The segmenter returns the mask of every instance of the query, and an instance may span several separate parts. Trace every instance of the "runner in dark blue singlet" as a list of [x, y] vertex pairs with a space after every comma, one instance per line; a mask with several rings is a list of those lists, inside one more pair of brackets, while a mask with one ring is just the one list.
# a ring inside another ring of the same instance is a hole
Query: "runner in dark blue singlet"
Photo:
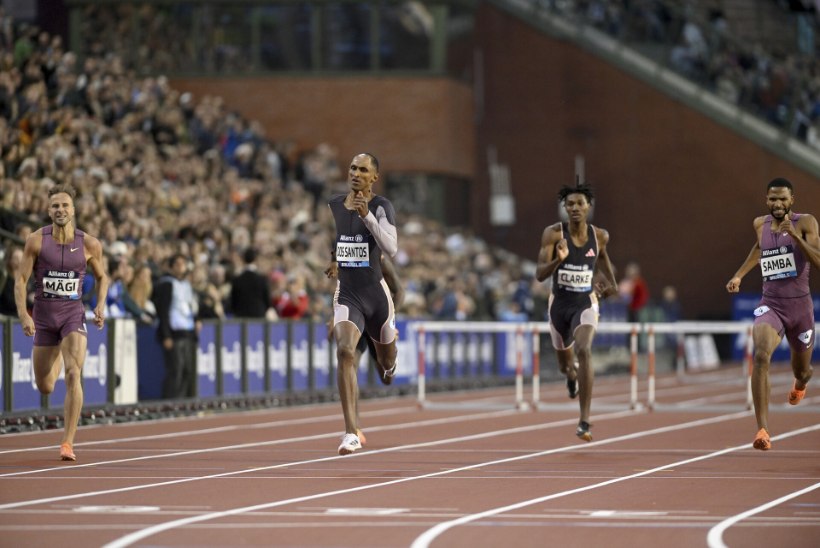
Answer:
[[[82, 281], [88, 267], [96, 278], [97, 303], [94, 322], [100, 330], [104, 323], [105, 303], [109, 281], [102, 264], [102, 247], [98, 239], [74, 227], [74, 189], [67, 185], [58, 185], [49, 190], [49, 215], [53, 224], [38, 229], [27, 238], [19, 274], [15, 282], [15, 298], [18, 314], [24, 334], [34, 336], [33, 365], [36, 384], [41, 393], [48, 394], [52, 392], [63, 365], [65, 369], [66, 394], [64, 404], [65, 428], [60, 450], [61, 460], [74, 461], [73, 443], [83, 403], [82, 370], [86, 355], [87, 335], [82, 297]], [[26, 286], [33, 272], [35, 276], [35, 302], [31, 316], [26, 308]]]
[[739, 291], [742, 278], [756, 266], [760, 265], [763, 282], [763, 296], [756, 311], [753, 330], [754, 364], [751, 382], [758, 432], [753, 442], [753, 448], [766, 451], [771, 448], [768, 420], [768, 405], [770, 392], [769, 373], [771, 356], [785, 334], [791, 350], [791, 365], [795, 379], [787, 399], [790, 404], [796, 405], [804, 398], [808, 381], [812, 375], [811, 358], [816, 336], [813, 304], [809, 286], [810, 264], [820, 269], [820, 238], [817, 219], [809, 214], [799, 214], [791, 211], [794, 203], [794, 194], [791, 182], [782, 178], [776, 178], [767, 185], [766, 203], [771, 214], [755, 218], [753, 225], [756, 235], [756, 241], [745, 261], [727, 284], [727, 289], [731, 294]]
[[[587, 183], [561, 187], [558, 197], [568, 214], [569, 222], [552, 224], [543, 231], [536, 269], [536, 279], [542, 282], [552, 276], [552, 292], [549, 303], [550, 330], [560, 369], [566, 375], [570, 398], [579, 394], [580, 418], [575, 434], [585, 441], [592, 441], [589, 420], [594, 372], [591, 362], [591, 347], [598, 321], [598, 298], [606, 298], [617, 293], [617, 285], [606, 247], [609, 240], [608, 232], [587, 222], [590, 207], [594, 197], [592, 189]], [[593, 283], [596, 267], [604, 281]], [[577, 357], [578, 369], [574, 365]]]
[[351, 162], [348, 173], [349, 193], [332, 197], [329, 204], [336, 226], [335, 246], [331, 255], [337, 269], [337, 287], [334, 299], [334, 313], [333, 332], [337, 347], [337, 378], [345, 424], [345, 433], [338, 449], [339, 454], [346, 455], [361, 448], [356, 413], [358, 394], [356, 347], [365, 330], [376, 346], [376, 358], [382, 379], [394, 375], [397, 354], [394, 304], [388, 286], [383, 277], [380, 259], [382, 253], [392, 258], [398, 250], [394, 207], [389, 200], [373, 193], [372, 188], [379, 175], [379, 161], [368, 152], [355, 156]]

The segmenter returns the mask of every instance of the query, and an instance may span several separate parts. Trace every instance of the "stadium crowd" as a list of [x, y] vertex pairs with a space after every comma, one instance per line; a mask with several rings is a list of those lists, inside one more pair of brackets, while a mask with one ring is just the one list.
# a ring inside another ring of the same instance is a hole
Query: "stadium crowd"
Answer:
[[[79, 191], [76, 204], [77, 226], [102, 240], [112, 281], [108, 299], [109, 318], [128, 315], [152, 322], [151, 286], [164, 272], [167, 259], [180, 252], [189, 258], [190, 277], [200, 297], [201, 313], [216, 317], [233, 314], [228, 298], [233, 277], [243, 270], [242, 256], [247, 247], [256, 249], [258, 270], [268, 275], [271, 289], [270, 318], [328, 319], [334, 285], [325, 275], [333, 231], [329, 211], [323, 204], [332, 192], [346, 188], [346, 173], [330, 144], [299, 152], [291, 142], [270, 140], [261, 126], [234, 113], [217, 97], [194, 98], [171, 89], [165, 77], [138, 77], [113, 53], [87, 57], [81, 64], [59, 39], [31, 26], [1, 25], [14, 31], [0, 42], [0, 151], [1, 228], [22, 238], [46, 222], [46, 189], [56, 183], [70, 183]], [[532, 282], [524, 260], [492, 247], [461, 229], [449, 229], [424, 218], [406, 217], [401, 222], [399, 266], [407, 297], [398, 312], [412, 317], [499, 318], [513, 296], [530, 308]], [[7, 278], [12, 280], [20, 243], [13, 243], [5, 249]], [[17, 316], [12, 301], [3, 301], [2, 314]]]
[[733, 32], [734, 23], [718, 1], [626, 0], [548, 0], [550, 8], [573, 19], [583, 21], [608, 34], [646, 51], [681, 74], [716, 93], [728, 101], [752, 112], [820, 151], [820, 39], [815, 38], [820, 31], [820, 3], [815, 0], [781, 0], [773, 1], [783, 13], [783, 20], [789, 23], [779, 31], [792, 38], [790, 48], [759, 41], [740, 40]]
[[[345, 158], [338, 158], [333, 144], [322, 143], [304, 151], [284, 136], [269, 136], [259, 123], [241, 117], [216, 96], [195, 97], [172, 89], [165, 77], [140, 75], [113, 49], [98, 41], [86, 47], [84, 59], [65, 48], [61, 38], [24, 23], [16, 23], [0, 9], [0, 229], [18, 238], [5, 247], [0, 278], [0, 314], [16, 316], [9, 282], [19, 260], [19, 244], [31, 230], [46, 224], [46, 188], [56, 183], [70, 183], [78, 190], [77, 225], [103, 242], [113, 283], [109, 295], [109, 316], [127, 315], [153, 322], [152, 288], [175, 252], [188, 256], [190, 277], [200, 299], [200, 313], [205, 317], [234, 316], [229, 300], [232, 280], [243, 270], [243, 256], [248, 247], [256, 250], [256, 267], [269, 278], [271, 294], [269, 318], [304, 318], [324, 322], [330, 314], [334, 284], [322, 274], [328, 261], [334, 224], [324, 203], [331, 194], [345, 190]], [[681, 20], [660, 1], [587, 0], [552, 4], [626, 40], [673, 39], [672, 62], [731, 100], [762, 112], [769, 120], [784, 126], [783, 113], [797, 107], [788, 121], [794, 133], [820, 149], [820, 61], [817, 56], [795, 52], [780, 56], [756, 46], [742, 47], [728, 38], [731, 25], [716, 12], [706, 33], [695, 18]], [[447, 319], [545, 319], [548, 286], [534, 282], [532, 262], [491, 246], [462, 228], [448, 228], [423, 217], [401, 214], [398, 265], [407, 293], [398, 315]]]

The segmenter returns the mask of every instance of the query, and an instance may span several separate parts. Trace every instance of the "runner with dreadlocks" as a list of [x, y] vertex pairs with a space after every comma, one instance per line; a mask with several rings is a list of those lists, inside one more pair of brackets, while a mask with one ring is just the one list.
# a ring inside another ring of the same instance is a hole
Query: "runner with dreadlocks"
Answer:
[[[608, 231], [588, 223], [588, 216], [594, 197], [592, 188], [586, 183], [577, 183], [573, 186], [563, 186], [557, 195], [568, 216], [568, 222], [558, 222], [544, 229], [536, 269], [536, 279], [541, 282], [552, 276], [552, 291], [549, 301], [550, 332], [561, 372], [565, 374], [570, 398], [580, 397], [580, 418], [576, 433], [579, 438], [588, 442], [592, 440], [589, 420], [594, 372], [591, 362], [591, 347], [598, 322], [599, 309], [598, 300], [617, 294], [617, 284], [606, 248], [609, 240]], [[593, 284], [596, 268], [604, 280]]]

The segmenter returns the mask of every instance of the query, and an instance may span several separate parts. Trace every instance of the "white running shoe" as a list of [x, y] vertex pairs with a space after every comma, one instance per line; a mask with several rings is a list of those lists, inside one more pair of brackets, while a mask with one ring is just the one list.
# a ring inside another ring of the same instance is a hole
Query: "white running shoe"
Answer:
[[347, 455], [352, 453], [356, 451], [362, 447], [359, 437], [355, 434], [351, 433], [345, 433], [342, 438], [342, 442], [339, 447], [338, 450], [339, 455]]

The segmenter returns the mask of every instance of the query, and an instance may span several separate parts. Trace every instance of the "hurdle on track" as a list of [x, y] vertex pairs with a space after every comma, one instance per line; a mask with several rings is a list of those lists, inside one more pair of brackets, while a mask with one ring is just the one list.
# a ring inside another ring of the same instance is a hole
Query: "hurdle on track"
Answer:
[[[678, 345], [676, 370], [679, 376], [685, 375], [682, 348], [684, 337], [690, 334], [746, 334], [744, 353], [743, 382], [746, 388], [745, 409], [752, 409], [751, 376], [753, 361], [752, 325], [748, 322], [695, 322], [649, 323], [605, 322], [598, 325], [597, 333], [629, 334], [630, 368], [630, 392], [628, 404], [594, 404], [596, 409], [654, 409], [664, 406], [656, 401], [656, 336], [668, 334], [677, 335]], [[427, 407], [431, 405], [426, 394], [426, 333], [447, 333], [454, 334], [477, 333], [514, 334], [515, 370], [514, 401], [498, 405], [502, 407], [513, 406], [519, 410], [532, 409], [536, 410], [577, 408], [577, 402], [548, 404], [540, 400], [540, 336], [549, 332], [549, 324], [545, 322], [443, 322], [427, 321], [414, 323], [410, 334], [416, 341], [418, 372], [418, 407]], [[646, 380], [647, 386], [645, 402], [639, 401], [639, 357], [638, 342], [641, 335], [646, 336]], [[524, 362], [531, 358], [532, 395], [529, 401], [524, 398]], [[528, 348], [531, 355], [525, 356], [525, 340], [527, 336], [532, 337]], [[735, 409], [740, 407], [736, 404], [728, 407]], [[673, 409], [674, 403], [667, 406]]]

